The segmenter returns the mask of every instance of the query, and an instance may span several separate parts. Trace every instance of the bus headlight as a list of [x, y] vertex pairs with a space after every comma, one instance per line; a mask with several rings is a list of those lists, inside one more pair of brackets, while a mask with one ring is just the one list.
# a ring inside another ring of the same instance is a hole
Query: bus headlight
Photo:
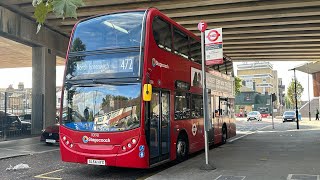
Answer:
[[137, 140], [133, 138], [132, 140], [132, 144], [136, 144], [137, 142]]
[[131, 148], [132, 147], [131, 143], [129, 143], [127, 144], [128, 148]]

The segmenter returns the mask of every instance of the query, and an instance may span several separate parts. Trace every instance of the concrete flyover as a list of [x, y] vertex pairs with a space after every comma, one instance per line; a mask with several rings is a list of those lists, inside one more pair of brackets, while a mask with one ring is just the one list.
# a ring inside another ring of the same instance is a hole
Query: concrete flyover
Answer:
[[[319, 60], [320, 54], [320, 10], [320, 1], [316, 0], [307, 0], [303, 1], [295, 0], [270, 0], [266, 1], [256, 0], [208, 0], [204, 1], [192, 0], [163, 0], [159, 1], [143, 0], [125, 0], [121, 1], [113, 0], [104, 1], [98, 0], [84, 0], [86, 5], [78, 10], [78, 15], [79, 19], [98, 14], [111, 12], [128, 9], [134, 9], [151, 7], [155, 7], [191, 31], [199, 35], [197, 28], [197, 23], [201, 20], [205, 20], [208, 24], [208, 28], [223, 27], [224, 45], [224, 52], [234, 61], [255, 61], [259, 60], [276, 61], [294, 61], [292, 60], [310, 61]], [[68, 19], [62, 20], [50, 14], [46, 23], [49, 27], [69, 37], [73, 25], [78, 21], [74, 19]], [[32, 0], [3, 0], [0, 2], [8, 7], [31, 18], [35, 8], [31, 4]]]

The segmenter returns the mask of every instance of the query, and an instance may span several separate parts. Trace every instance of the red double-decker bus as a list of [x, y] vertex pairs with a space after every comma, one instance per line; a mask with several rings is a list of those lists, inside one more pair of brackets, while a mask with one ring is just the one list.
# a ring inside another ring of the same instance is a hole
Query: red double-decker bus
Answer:
[[[71, 37], [68, 50], [62, 97], [60, 117], [60, 146], [62, 161], [98, 165], [139, 168], [147, 168], [176, 159], [181, 161], [187, 158], [188, 154], [204, 149], [203, 106], [201, 72], [201, 47], [199, 38], [154, 8], [144, 10], [127, 11], [101, 15], [82, 20], [75, 25]], [[207, 68], [207, 81], [210, 117], [211, 122], [209, 134], [209, 140], [211, 144], [225, 143], [228, 138], [235, 136], [236, 130], [234, 116], [234, 82], [232, 77]]]

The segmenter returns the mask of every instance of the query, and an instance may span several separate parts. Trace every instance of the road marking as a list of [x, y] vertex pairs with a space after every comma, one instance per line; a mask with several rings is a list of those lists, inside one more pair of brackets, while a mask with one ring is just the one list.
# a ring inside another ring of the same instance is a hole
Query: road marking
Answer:
[[37, 145], [42, 144], [44, 143], [30, 143], [32, 144], [27, 144], [20, 146], [22, 145], [12, 146], [7, 146], [8, 148], [17, 147], [23, 147], [33, 145]]
[[[302, 174], [288, 174], [287, 180], [299, 180], [301, 178], [301, 179], [305, 179], [307, 178], [319, 180], [320, 179], [319, 175]], [[295, 179], [298, 178], [294, 176], [298, 176], [299, 179]], [[291, 178], [294, 177], [294, 179]], [[300, 178], [299, 177], [300, 175]]]
[[53, 171], [42, 174], [35, 176], [34, 175], [35, 178], [48, 179], [60, 180], [63, 178], [49, 177], [44, 175], [46, 175], [61, 171], [64, 169], [59, 169], [54, 171]]
[[1, 149], [10, 151], [14, 151], [28, 153], [32, 153], [32, 151], [16, 150], [14, 149], [4, 148], [0, 148]]
[[245, 176], [240, 176], [226, 175], [221, 175], [219, 176], [215, 179], [213, 180], [243, 180], [247, 177]]
[[228, 142], [233, 142], [247, 136], [258, 132], [259, 131], [272, 126], [273, 125], [268, 125], [255, 131], [251, 132], [247, 134], [245, 134], [241, 136], [228, 140]]
[[34, 152], [31, 154], [39, 154], [51, 152], [55, 151], [59, 151], [61, 149], [57, 148], [59, 149], [45, 150], [47, 151]]

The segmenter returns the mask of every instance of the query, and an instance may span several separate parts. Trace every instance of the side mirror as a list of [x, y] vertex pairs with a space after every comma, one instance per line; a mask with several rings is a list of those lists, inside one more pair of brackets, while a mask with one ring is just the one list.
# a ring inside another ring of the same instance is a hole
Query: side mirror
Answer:
[[146, 101], [151, 101], [152, 93], [152, 85], [150, 84], [144, 84], [143, 91], [143, 100]]

